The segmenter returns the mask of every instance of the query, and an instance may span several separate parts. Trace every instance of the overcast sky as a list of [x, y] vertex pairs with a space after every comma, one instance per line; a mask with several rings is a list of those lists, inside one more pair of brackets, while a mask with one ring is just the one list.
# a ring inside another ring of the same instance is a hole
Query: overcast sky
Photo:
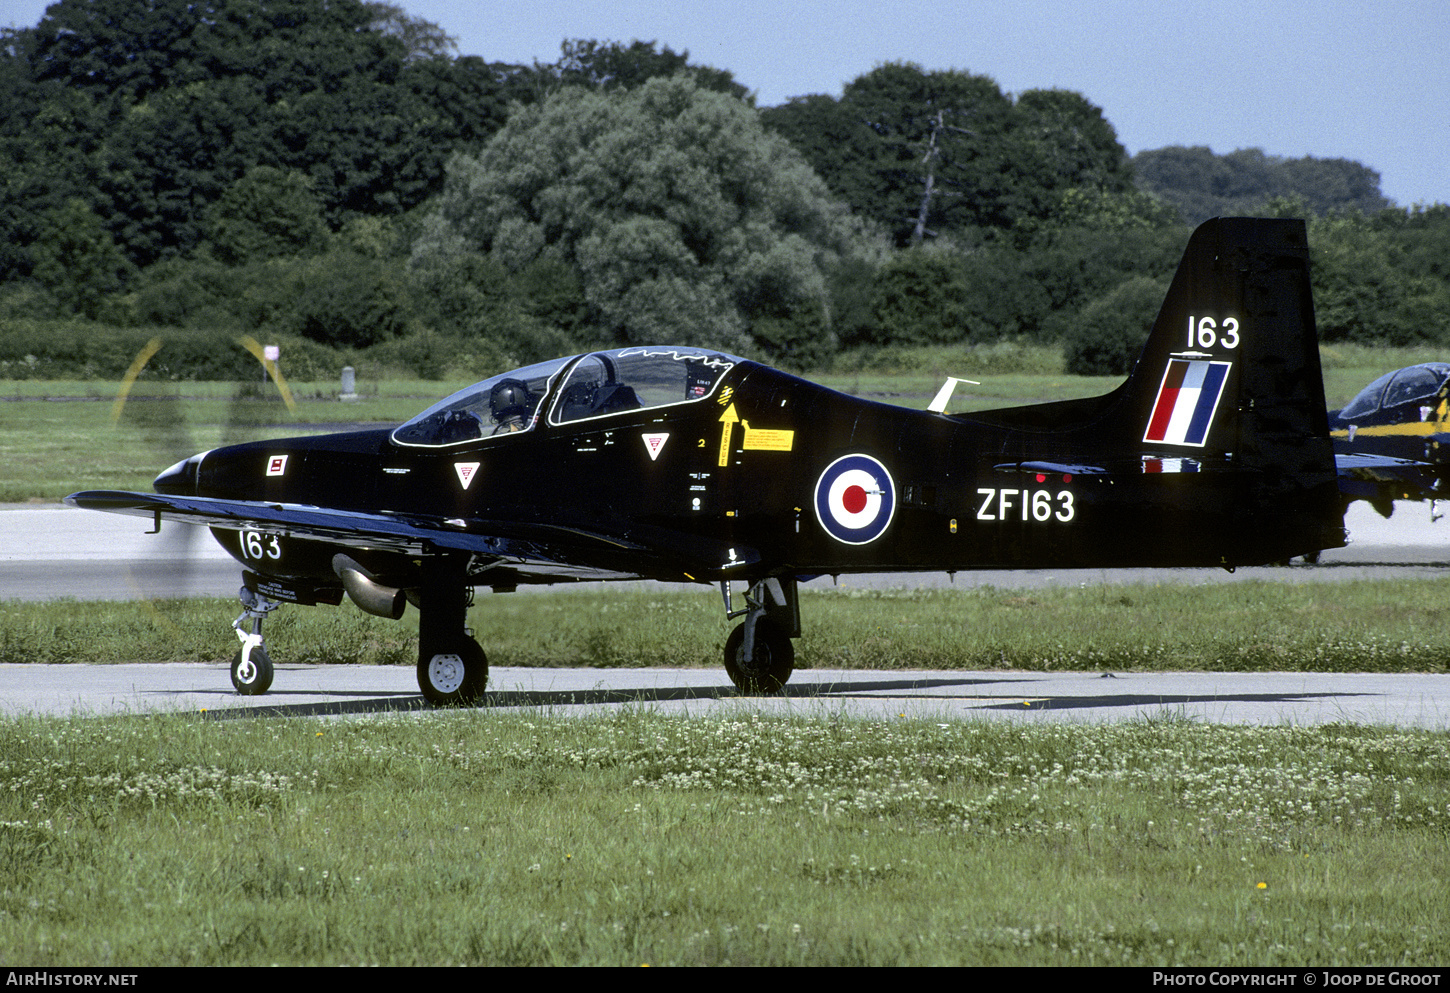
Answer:
[[[840, 96], [843, 84], [886, 61], [914, 62], [927, 69], [959, 69], [990, 76], [1009, 94], [1044, 87], [1077, 90], [1101, 108], [1130, 153], [1170, 145], [1206, 145], [1220, 153], [1256, 146], [1271, 155], [1353, 159], [1381, 173], [1381, 192], [1401, 205], [1450, 201], [1450, 6], [1445, 0], [1019, 0], [539, 0], [393, 0], [412, 14], [439, 25], [458, 39], [458, 53], [503, 62], [555, 61], [564, 38], [653, 41], [690, 54], [692, 61], [728, 70], [767, 107], [810, 92]], [[47, 4], [43, 0], [0, 0], [0, 23], [34, 26]]]

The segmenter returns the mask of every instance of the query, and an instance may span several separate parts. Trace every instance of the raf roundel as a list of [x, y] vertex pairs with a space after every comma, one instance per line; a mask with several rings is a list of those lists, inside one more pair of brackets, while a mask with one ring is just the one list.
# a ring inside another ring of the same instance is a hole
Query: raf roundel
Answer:
[[815, 512], [823, 528], [834, 538], [842, 543], [858, 545], [869, 543], [884, 533], [894, 515], [895, 503], [894, 484], [885, 466], [874, 458], [860, 453], [841, 457], [830, 464], [820, 476], [815, 489]]

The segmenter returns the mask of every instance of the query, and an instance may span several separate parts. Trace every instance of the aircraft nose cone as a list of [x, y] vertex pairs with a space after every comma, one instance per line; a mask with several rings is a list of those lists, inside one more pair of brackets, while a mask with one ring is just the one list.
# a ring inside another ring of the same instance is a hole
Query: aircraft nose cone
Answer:
[[200, 463], [204, 452], [176, 463], [158, 475], [153, 482], [153, 488], [157, 493], [182, 496], [193, 496], [197, 494], [197, 489]]

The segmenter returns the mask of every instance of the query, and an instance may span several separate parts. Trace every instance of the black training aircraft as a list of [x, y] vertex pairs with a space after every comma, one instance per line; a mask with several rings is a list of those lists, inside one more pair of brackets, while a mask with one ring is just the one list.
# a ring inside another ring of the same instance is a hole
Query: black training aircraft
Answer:
[[1330, 431], [1336, 454], [1355, 457], [1378, 456], [1384, 464], [1399, 460], [1418, 465], [1424, 472], [1398, 472], [1389, 464], [1379, 472], [1362, 474], [1361, 478], [1341, 478], [1345, 500], [1366, 499], [1384, 518], [1392, 515], [1394, 499], [1435, 501], [1450, 495], [1450, 399], [1450, 363], [1430, 362], [1407, 367], [1380, 376], [1359, 392], [1343, 409], [1329, 412]]
[[[856, 399], [733, 355], [692, 347], [619, 347], [542, 363], [497, 376], [449, 397], [395, 429], [238, 445], [192, 456], [157, 476], [154, 494], [90, 490], [66, 498], [74, 506], [202, 525], [245, 567], [232, 679], [241, 694], [264, 693], [273, 678], [261, 620], [281, 603], [339, 604], [344, 594], [367, 612], [397, 618], [411, 601], [420, 611], [419, 683], [428, 701], [448, 703], [477, 700], [486, 683], [486, 656], [464, 624], [475, 587], [506, 593], [523, 584], [638, 578], [719, 585], [728, 617], [744, 616], [725, 644], [724, 664], [733, 682], [745, 693], [777, 690], [791, 675], [800, 622], [797, 582], [829, 574], [1037, 567], [1234, 566], [1274, 562], [1346, 544], [1313, 317], [1305, 226], [1288, 220], [1218, 219], [1196, 230], [1134, 373], [1121, 387], [1102, 397], [960, 415], [947, 414], [948, 389], [925, 412]], [[735, 606], [731, 584], [744, 584], [743, 606]]]

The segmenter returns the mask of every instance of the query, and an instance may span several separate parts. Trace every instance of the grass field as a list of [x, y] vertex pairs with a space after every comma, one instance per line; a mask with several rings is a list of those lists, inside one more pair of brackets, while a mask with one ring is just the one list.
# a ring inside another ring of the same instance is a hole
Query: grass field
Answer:
[[8, 961], [33, 965], [485, 964], [490, 965], [1441, 965], [1450, 959], [1450, 735], [1363, 727], [1227, 728], [1164, 720], [1113, 725], [670, 719], [639, 711], [597, 720], [472, 711], [343, 721], [280, 719], [218, 722], [189, 717], [0, 722], [0, 944]]

